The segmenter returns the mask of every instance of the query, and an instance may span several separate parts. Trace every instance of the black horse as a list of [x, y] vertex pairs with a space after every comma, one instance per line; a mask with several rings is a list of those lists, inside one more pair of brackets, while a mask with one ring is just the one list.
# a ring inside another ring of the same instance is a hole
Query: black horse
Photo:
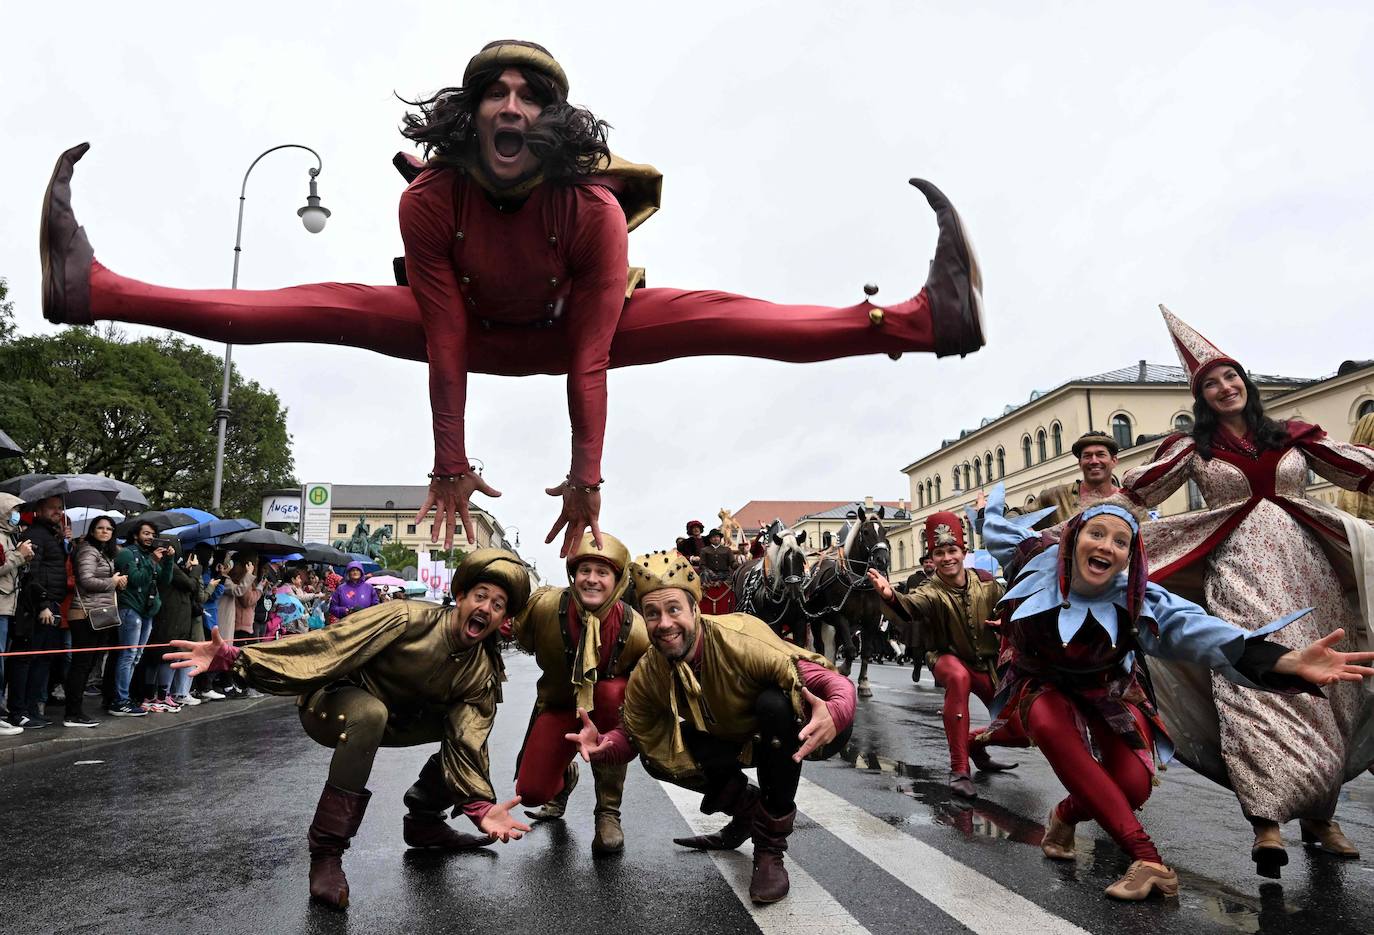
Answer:
[[771, 544], [762, 558], [752, 560], [737, 568], [732, 580], [737, 612], [748, 613], [764, 621], [780, 636], [789, 636], [799, 647], [808, 648], [808, 620], [803, 589], [806, 579], [805, 555], [800, 547], [805, 541], [805, 531], [795, 535], [778, 520], [770, 529]]
[[836, 660], [841, 674], [849, 675], [853, 660], [861, 651], [855, 647], [854, 634], [860, 633], [862, 651], [858, 690], [860, 697], [871, 697], [867, 673], [870, 658], [876, 654], [884, 639], [879, 628], [883, 613], [883, 604], [867, 577], [867, 570], [874, 569], [885, 576], [888, 572], [890, 548], [882, 522], [886, 510], [881, 507], [872, 514], [860, 508], [844, 542], [839, 543], [840, 561], [827, 557], [816, 566], [806, 589], [808, 615], [818, 623], [830, 623], [835, 629]]

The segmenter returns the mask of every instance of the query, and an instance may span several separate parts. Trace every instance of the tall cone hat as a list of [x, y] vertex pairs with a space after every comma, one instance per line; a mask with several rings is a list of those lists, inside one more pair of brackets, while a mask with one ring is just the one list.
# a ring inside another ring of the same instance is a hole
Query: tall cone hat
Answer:
[[1216, 364], [1227, 364], [1243, 369], [1240, 363], [1223, 352], [1199, 333], [1168, 310], [1164, 305], [1160, 304], [1160, 308], [1182, 365], [1188, 373], [1193, 395], [1198, 395], [1200, 378]]

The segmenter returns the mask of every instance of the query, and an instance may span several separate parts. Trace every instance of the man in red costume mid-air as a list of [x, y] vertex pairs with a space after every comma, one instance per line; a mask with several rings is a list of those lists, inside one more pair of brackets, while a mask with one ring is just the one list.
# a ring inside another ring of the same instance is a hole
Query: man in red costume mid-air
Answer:
[[954, 207], [933, 184], [912, 178], [936, 213], [940, 234], [927, 281], [915, 298], [887, 308], [863, 302], [851, 307], [790, 306], [719, 292], [640, 287], [642, 271], [628, 271], [627, 233], [657, 209], [661, 178], [654, 169], [615, 158], [606, 144], [606, 123], [568, 103], [568, 77], [549, 51], [534, 43], [506, 39], [486, 45], [467, 65], [461, 87], [442, 89], [407, 117], [403, 134], [424, 147], [427, 164], [399, 156], [397, 165], [410, 181], [400, 201], [400, 226], [406, 253], [402, 287], [325, 283], [262, 291], [172, 289], [125, 278], [100, 265], [71, 208], [70, 179], [87, 143], [60, 156], [44, 202], [41, 236], [44, 315], [65, 325], [114, 320], [168, 328], [218, 342], [246, 344], [299, 341], [302, 335], [429, 363], [435, 458], [428, 497], [415, 522], [435, 511], [434, 538], [442, 524], [448, 547], [460, 518], [471, 541], [470, 498], [475, 491], [500, 496], [469, 465], [463, 432], [468, 370], [507, 375], [567, 373], [573, 457], [566, 477], [546, 492], [562, 499], [562, 511], [547, 540], [564, 531], [564, 556], [589, 527], [598, 543], [602, 453], [607, 406], [606, 369], [699, 355], [734, 355], [806, 362], [877, 353], [932, 351], [939, 356], [970, 353], [982, 346], [980, 270]]

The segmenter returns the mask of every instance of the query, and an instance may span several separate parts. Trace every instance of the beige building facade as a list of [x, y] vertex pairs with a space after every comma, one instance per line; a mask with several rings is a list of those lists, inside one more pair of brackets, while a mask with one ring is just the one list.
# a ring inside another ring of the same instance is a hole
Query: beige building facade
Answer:
[[[926, 515], [947, 509], [962, 515], [977, 493], [999, 482], [1006, 484], [1008, 503], [1026, 506], [1045, 488], [1074, 482], [1080, 475], [1070, 447], [1079, 436], [1093, 428], [1113, 434], [1121, 448], [1117, 476], [1148, 461], [1163, 435], [1192, 428], [1192, 396], [1182, 367], [1141, 362], [1137, 365], [1067, 382], [1045, 393], [1035, 392], [1025, 404], [1013, 406], [902, 468], [909, 481], [911, 522], [891, 531], [895, 578], [911, 573], [920, 561], [919, 533]], [[1314, 380], [1251, 374], [1263, 394], [1268, 415], [1278, 419], [1294, 418], [1321, 425], [1333, 437], [1347, 440], [1354, 424], [1363, 413], [1374, 411], [1374, 361], [1346, 361], [1334, 376]], [[1203, 507], [1199, 492], [1186, 486], [1159, 507], [1163, 516]], [[1317, 477], [1310, 488], [1311, 495], [1335, 503], [1333, 486]], [[907, 557], [905, 564], [897, 564], [899, 554]]]

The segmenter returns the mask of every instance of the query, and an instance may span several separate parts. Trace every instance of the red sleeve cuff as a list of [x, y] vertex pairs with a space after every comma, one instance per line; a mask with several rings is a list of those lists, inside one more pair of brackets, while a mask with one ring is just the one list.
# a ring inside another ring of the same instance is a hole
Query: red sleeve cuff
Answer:
[[596, 763], [619, 764], [628, 763], [635, 758], [636, 752], [626, 732], [623, 727], [618, 726], [611, 731], [602, 735], [603, 740], [610, 741], [610, 746], [602, 752], [592, 756], [592, 761]]
[[479, 800], [465, 804], [462, 808], [464, 813], [480, 830], [481, 822], [495, 805], [493, 801]]
[[232, 668], [242, 650], [231, 643], [225, 642], [220, 646], [206, 672], [227, 672]]
[[821, 665], [803, 659], [798, 661], [798, 668], [806, 688], [813, 694], [825, 701], [837, 733], [842, 732], [853, 723], [857, 700], [854, 684], [847, 678]]

